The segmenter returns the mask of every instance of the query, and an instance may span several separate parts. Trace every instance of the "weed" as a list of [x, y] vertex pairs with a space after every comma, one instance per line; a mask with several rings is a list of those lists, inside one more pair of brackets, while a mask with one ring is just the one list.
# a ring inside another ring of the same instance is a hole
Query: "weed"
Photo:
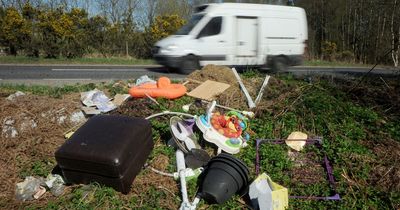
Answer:
[[46, 177], [51, 171], [54, 167], [55, 163], [55, 160], [51, 159], [47, 160], [37, 160], [33, 162], [29, 163], [26, 163], [22, 170], [19, 173], [19, 177], [23, 179], [28, 176], [37, 176]]

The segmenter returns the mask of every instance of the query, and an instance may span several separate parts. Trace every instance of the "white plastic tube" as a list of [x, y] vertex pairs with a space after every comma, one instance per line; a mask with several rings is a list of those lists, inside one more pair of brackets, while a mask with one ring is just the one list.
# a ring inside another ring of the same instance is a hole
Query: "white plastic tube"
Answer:
[[177, 112], [173, 112], [166, 110], [168, 111], [163, 111], [163, 112], [151, 115], [145, 118], [146, 119], [148, 120], [159, 116], [168, 115], [179, 115], [186, 116], [192, 118], [194, 118], [194, 116], [186, 113]]
[[267, 85], [269, 81], [270, 77], [271, 76], [267, 75], [261, 87], [257, 97], [255, 101], [255, 104], [258, 104], [260, 102], [264, 92], [264, 90]]
[[182, 206], [187, 206], [188, 204], [190, 205], [188, 198], [187, 190], [186, 186], [185, 171], [186, 166], [185, 165], [185, 161], [183, 152], [179, 149], [177, 149], [176, 154], [177, 170], [179, 174], [180, 178], [181, 187], [182, 199]]
[[242, 81], [240, 77], [235, 68], [232, 68], [232, 72], [233, 72], [241, 88], [247, 99], [249, 108], [255, 108], [256, 106], [247, 90]]

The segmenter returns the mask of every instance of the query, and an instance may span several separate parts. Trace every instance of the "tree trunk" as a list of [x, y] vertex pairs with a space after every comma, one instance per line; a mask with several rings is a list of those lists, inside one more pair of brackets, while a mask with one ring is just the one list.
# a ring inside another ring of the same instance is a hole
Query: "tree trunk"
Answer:
[[391, 19], [391, 30], [392, 40], [391, 45], [392, 49], [391, 56], [395, 67], [397, 67], [399, 63], [399, 58], [398, 54], [399, 50], [398, 47], [398, 43], [396, 46], [396, 35], [394, 27], [394, 19], [395, 13], [397, 6], [397, 0], [394, 0], [394, 6]]

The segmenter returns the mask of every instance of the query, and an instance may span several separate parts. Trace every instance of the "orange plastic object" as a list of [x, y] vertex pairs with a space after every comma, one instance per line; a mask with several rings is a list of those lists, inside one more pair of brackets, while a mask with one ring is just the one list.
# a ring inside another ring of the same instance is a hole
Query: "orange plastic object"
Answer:
[[186, 87], [184, 85], [180, 84], [171, 84], [171, 82], [169, 78], [165, 77], [160, 77], [157, 82], [157, 84], [147, 83], [141, 84], [143, 85], [133, 86], [133, 87], [129, 89], [129, 94], [133, 97], [139, 98], [146, 97], [146, 94], [152, 97], [161, 97], [169, 99], [173, 99], [178, 98], [184, 95], [187, 91]]

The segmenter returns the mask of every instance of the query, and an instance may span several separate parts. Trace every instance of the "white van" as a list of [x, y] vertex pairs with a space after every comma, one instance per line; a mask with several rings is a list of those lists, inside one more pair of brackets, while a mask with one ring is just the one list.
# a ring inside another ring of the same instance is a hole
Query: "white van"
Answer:
[[297, 65], [301, 64], [308, 37], [306, 15], [304, 9], [298, 7], [257, 4], [231, 3], [218, 3], [202, 5], [195, 8], [195, 13], [185, 26], [182, 27], [176, 34], [163, 39], [156, 43], [153, 49], [153, 55], [156, 61], [160, 64], [170, 68], [177, 69], [182, 73], [189, 73], [192, 71], [208, 64], [224, 65], [229, 66], [262, 66], [269, 65], [275, 70], [282, 70], [288, 65]]

